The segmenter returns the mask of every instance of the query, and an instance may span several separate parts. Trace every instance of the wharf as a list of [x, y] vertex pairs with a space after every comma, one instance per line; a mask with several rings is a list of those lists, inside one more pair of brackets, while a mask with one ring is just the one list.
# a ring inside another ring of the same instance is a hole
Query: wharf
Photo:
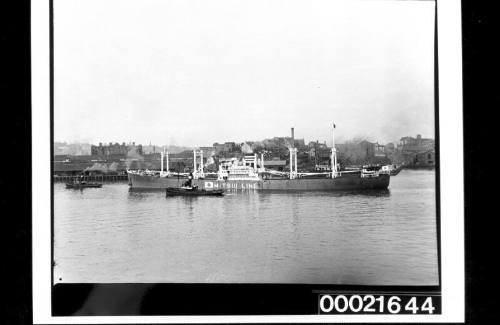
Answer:
[[72, 182], [76, 180], [91, 181], [99, 181], [103, 182], [106, 181], [127, 181], [129, 176], [125, 175], [86, 175], [82, 177], [80, 176], [58, 175], [54, 175], [53, 177], [53, 181], [56, 182]]

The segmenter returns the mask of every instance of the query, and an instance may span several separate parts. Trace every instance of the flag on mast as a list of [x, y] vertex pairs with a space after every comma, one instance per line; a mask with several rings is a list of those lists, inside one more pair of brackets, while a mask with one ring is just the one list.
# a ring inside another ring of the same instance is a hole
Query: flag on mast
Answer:
[[334, 122], [333, 124], [333, 128], [336, 128], [336, 126]]

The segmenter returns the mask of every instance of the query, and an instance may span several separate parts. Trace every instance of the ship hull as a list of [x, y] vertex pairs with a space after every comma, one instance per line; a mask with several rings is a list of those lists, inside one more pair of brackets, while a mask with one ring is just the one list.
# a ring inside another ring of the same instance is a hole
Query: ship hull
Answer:
[[[197, 185], [201, 189], [209, 188], [220, 189], [252, 190], [305, 191], [337, 191], [375, 189], [387, 189], [390, 181], [390, 175], [386, 174], [381, 174], [376, 177], [363, 177], [359, 174], [344, 174], [335, 178], [313, 178], [279, 179], [247, 180], [239, 180], [221, 181], [213, 179], [201, 179], [193, 180], [193, 185]], [[169, 187], [181, 187], [186, 178], [152, 176], [129, 173], [129, 183], [131, 189], [142, 190], [164, 190]]]

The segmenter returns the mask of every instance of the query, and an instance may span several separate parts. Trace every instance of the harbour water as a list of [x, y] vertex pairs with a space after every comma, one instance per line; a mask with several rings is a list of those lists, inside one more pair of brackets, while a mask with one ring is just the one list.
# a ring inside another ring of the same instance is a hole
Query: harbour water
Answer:
[[165, 197], [165, 192], [130, 192], [126, 182], [105, 183], [101, 189], [67, 190], [62, 183], [54, 183], [54, 281], [68, 283], [193, 283], [301, 283], [387, 285], [438, 285], [435, 170], [403, 170], [398, 176], [392, 177], [388, 191], [331, 193], [322, 192], [273, 193], [250, 191], [229, 192], [223, 197]]

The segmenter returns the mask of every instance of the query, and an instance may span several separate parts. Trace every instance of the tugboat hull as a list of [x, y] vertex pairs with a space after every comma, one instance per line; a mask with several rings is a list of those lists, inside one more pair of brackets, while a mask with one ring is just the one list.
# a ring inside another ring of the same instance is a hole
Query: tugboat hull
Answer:
[[84, 184], [74, 183], [67, 183], [66, 186], [67, 189], [74, 189], [93, 188], [98, 188], [102, 187], [102, 184], [98, 183], [88, 183]]
[[206, 189], [187, 190], [180, 188], [167, 188], [166, 191], [166, 196], [222, 196], [224, 191], [222, 190], [204, 190]]

